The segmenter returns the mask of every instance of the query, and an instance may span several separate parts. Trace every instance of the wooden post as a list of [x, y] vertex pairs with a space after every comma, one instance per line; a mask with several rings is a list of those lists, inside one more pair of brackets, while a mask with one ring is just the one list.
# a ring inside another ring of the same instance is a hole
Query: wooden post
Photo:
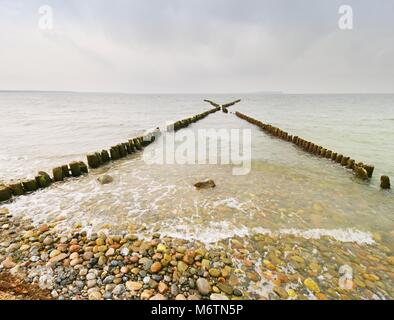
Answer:
[[0, 187], [0, 202], [4, 202], [10, 200], [12, 197], [12, 190], [7, 186], [3, 186], [5, 185], [1, 186]]
[[53, 171], [53, 175], [54, 181], [59, 182], [59, 181], [63, 181], [64, 179], [64, 172], [63, 167], [57, 167], [52, 170]]
[[381, 183], [380, 185], [382, 189], [390, 189], [391, 187], [390, 183], [390, 179], [389, 177], [384, 175], [385, 176], [381, 176]]
[[81, 169], [80, 163], [78, 162], [73, 162], [69, 164], [72, 176], [74, 177], [78, 177], [82, 174]]

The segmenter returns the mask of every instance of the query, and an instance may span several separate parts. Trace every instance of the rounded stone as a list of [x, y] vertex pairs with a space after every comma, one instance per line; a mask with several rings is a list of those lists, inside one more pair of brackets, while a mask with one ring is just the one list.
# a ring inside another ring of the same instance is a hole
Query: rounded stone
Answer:
[[200, 294], [204, 295], [208, 295], [211, 291], [211, 287], [208, 281], [204, 278], [198, 278], [196, 282], [197, 288], [200, 293]]

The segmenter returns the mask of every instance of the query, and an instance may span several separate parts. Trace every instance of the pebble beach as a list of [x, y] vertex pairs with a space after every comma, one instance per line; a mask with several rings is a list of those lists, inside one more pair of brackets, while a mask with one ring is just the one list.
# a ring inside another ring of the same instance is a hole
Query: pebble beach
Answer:
[[161, 236], [159, 232], [140, 239], [134, 234], [109, 235], [104, 232], [94, 233], [89, 236], [76, 228], [68, 234], [59, 234], [53, 230], [57, 222], [33, 227], [30, 220], [14, 218], [7, 209], [0, 209], [1, 234], [0, 255], [1, 264], [0, 273], [7, 273], [37, 287], [51, 299], [66, 300], [122, 300], [126, 299], [147, 300], [226, 300], [253, 299], [261, 300], [284, 299], [316, 300], [339, 299], [393, 299], [394, 257], [390, 249], [377, 241], [372, 244], [341, 243], [331, 237], [323, 237], [318, 240], [290, 236], [280, 237], [257, 234], [252, 237], [226, 239], [208, 246], [201, 243]]

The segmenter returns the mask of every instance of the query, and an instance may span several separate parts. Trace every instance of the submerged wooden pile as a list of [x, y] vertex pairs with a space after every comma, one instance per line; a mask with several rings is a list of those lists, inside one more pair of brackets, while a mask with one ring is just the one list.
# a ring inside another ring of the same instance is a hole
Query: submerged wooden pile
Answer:
[[[372, 177], [374, 170], [374, 166], [355, 161], [351, 157], [340, 154], [297, 136], [290, 135], [289, 133], [269, 124], [264, 123], [239, 112], [235, 112], [236, 116], [246, 121], [259, 127], [268, 134], [275, 136], [281, 139], [294, 144], [304, 150], [305, 152], [334, 161], [342, 166], [352, 170], [357, 177], [363, 180], [368, 180]], [[388, 176], [381, 176], [381, 185], [382, 189], [390, 189], [390, 181]]]

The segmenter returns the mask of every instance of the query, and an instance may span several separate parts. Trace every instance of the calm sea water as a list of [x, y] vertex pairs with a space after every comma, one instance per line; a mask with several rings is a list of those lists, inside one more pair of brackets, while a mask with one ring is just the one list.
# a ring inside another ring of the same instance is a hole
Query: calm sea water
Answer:
[[[252, 171], [248, 176], [233, 177], [230, 165], [176, 165], [148, 166], [138, 154], [92, 172], [89, 176], [53, 186], [29, 196], [19, 198], [7, 206], [16, 213], [31, 216], [38, 223], [59, 218], [59, 228], [65, 228], [79, 222], [89, 231], [104, 228], [120, 230], [143, 224], [150, 230], [159, 230], [163, 233], [185, 238], [195, 238], [209, 242], [230, 236], [261, 232], [297, 233], [309, 237], [330, 234], [343, 241], [371, 242], [376, 235], [393, 249], [394, 221], [394, 193], [379, 190], [379, 176], [384, 173], [394, 178], [394, 95], [209, 95], [148, 95], [2, 92], [0, 96], [0, 181], [31, 176], [39, 170], [47, 170], [74, 160], [85, 160], [86, 153], [102, 149], [126, 140], [145, 129], [164, 125], [166, 121], [176, 120], [210, 109], [202, 100], [207, 97], [222, 103], [241, 97], [242, 103], [232, 107], [231, 111], [239, 111], [276, 126], [355, 159], [376, 166], [375, 176], [370, 183], [362, 183], [354, 179], [351, 173], [330, 161], [310, 156], [290, 144], [268, 136], [256, 128], [230, 114], [217, 113], [193, 125], [191, 129], [208, 128], [248, 128], [252, 130]], [[205, 178], [215, 179], [218, 188], [201, 192], [194, 189], [193, 184]], [[96, 177], [106, 172], [115, 178], [114, 183], [104, 186], [97, 184]], [[148, 147], [148, 151], [158, 147], [159, 141]]]

